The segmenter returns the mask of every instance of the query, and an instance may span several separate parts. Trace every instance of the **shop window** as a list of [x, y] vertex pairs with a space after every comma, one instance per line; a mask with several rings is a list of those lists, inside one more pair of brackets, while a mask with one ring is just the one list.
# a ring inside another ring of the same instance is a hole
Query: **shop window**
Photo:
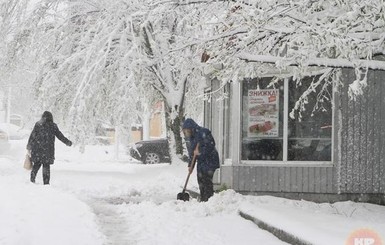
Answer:
[[301, 86], [296, 87], [296, 82], [292, 80], [280, 80], [272, 83], [272, 78], [261, 78], [244, 80], [242, 91], [242, 130], [241, 153], [241, 160], [270, 161], [332, 161], [332, 115], [331, 86], [324, 86], [316, 88], [311, 95], [309, 95], [302, 105], [303, 106], [301, 111], [296, 110], [294, 114], [290, 114], [295, 105], [312, 82], [320, 77], [309, 77], [301, 80]]
[[[302, 111], [297, 111], [290, 117], [288, 117], [288, 161], [331, 161], [332, 129], [332, 119], [331, 86], [327, 86], [326, 90], [321, 91], [322, 87], [320, 86], [315, 89], [313, 93], [307, 97]], [[320, 78], [318, 76], [314, 77], [308, 77], [300, 81], [302, 85], [297, 87], [295, 81], [289, 81], [289, 113], [309, 86]]]

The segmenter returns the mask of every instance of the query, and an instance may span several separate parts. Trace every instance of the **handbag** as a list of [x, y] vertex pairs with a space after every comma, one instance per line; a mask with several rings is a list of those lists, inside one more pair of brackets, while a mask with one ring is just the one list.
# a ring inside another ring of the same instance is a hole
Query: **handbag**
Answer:
[[30, 156], [27, 154], [26, 154], [24, 162], [24, 166], [23, 167], [27, 170], [31, 170], [33, 165], [32, 164]]

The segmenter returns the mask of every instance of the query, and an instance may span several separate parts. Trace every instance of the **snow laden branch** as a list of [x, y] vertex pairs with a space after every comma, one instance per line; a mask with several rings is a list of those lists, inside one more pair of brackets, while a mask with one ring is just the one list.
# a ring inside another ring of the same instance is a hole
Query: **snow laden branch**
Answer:
[[385, 61], [369, 60], [358, 60], [360, 59], [352, 60], [341, 59], [335, 58], [337, 59], [321, 58], [313, 58], [304, 62], [300, 60], [299, 61], [294, 58], [279, 57], [268, 55], [255, 55], [244, 53], [240, 53], [242, 54], [237, 55], [238, 58], [247, 62], [258, 62], [275, 64], [279, 67], [286, 66], [319, 66], [337, 68], [361, 68], [377, 70], [385, 70]]
[[[249, 1], [250, 5], [246, 7], [241, 1], [229, 2], [226, 6], [222, 6], [223, 14], [215, 16], [214, 33], [218, 35], [230, 32], [240, 27], [247, 29], [247, 33], [239, 33], [221, 40], [217, 40], [205, 45], [207, 52], [210, 57], [209, 63], [222, 63], [225, 68], [220, 75], [225, 80], [229, 80], [237, 73], [239, 77], [262, 74], [268, 69], [273, 71], [277, 67], [255, 64], [248, 62], [276, 63], [286, 70], [285, 66], [299, 66], [304, 73], [307, 67], [315, 66], [338, 67], [362, 67], [372, 69], [384, 69], [384, 63], [375, 57], [384, 55], [385, 47], [385, 7], [382, 0], [370, 0], [364, 2], [357, 0], [347, 2], [326, 0], [316, 1], [297, 0], [293, 1]], [[240, 57], [245, 62], [238, 62]]]
[[[385, 6], [382, 0], [371, 0], [363, 2], [358, 0], [348, 1], [331, 1], [327, 0], [317, 1], [298, 0], [290, 1], [249, 1], [250, 5], [246, 6], [241, 1], [229, 2], [226, 6], [218, 4], [217, 9], [221, 9], [224, 13], [213, 16], [213, 36], [217, 36], [234, 31], [240, 27], [245, 28], [246, 32], [205, 43], [204, 47], [209, 58], [207, 62], [212, 65], [221, 64], [223, 69], [214, 71], [212, 75], [224, 81], [239, 81], [245, 78], [264, 76], [268, 74], [298, 78], [304, 77], [316, 67], [331, 68], [356, 68], [356, 80], [350, 81], [349, 92], [352, 98], [363, 93], [364, 89], [367, 85], [366, 76], [368, 70], [372, 69], [381, 70], [385, 69], [384, 53], [385, 49]], [[335, 79], [331, 85], [339, 83], [337, 75], [328, 75], [326, 80], [318, 83], [317, 88], [330, 83], [329, 77]], [[310, 87], [301, 99], [306, 102], [306, 96], [314, 96]], [[329, 95], [325, 93], [316, 97], [321, 99]], [[297, 105], [297, 109], [301, 110], [302, 106]]]
[[[308, 103], [309, 96], [313, 95], [313, 96], [317, 98], [311, 114], [312, 115], [317, 111], [322, 109], [322, 105], [324, 101], [331, 102], [332, 94], [330, 94], [329, 89], [333, 84], [333, 79], [339, 71], [335, 69], [329, 69], [321, 75], [316, 77], [312, 80], [310, 84], [295, 103], [289, 115], [294, 120], [297, 112], [299, 121], [302, 119], [302, 112], [306, 111], [306, 106]], [[296, 85], [301, 86], [301, 80], [299, 79]]]
[[[364, 90], [363, 90], [367, 85], [367, 74], [368, 70], [385, 70], [385, 61], [369, 60], [355, 60], [351, 61], [342, 59], [315, 58], [311, 60], [307, 60], [305, 64], [303, 61], [297, 61], [294, 59], [279, 57], [269, 56], [265, 55], [261, 55], [239, 54], [238, 58], [247, 62], [258, 62], [274, 64], [279, 69], [289, 66], [303, 66], [312, 67], [310, 66], [337, 68], [354, 68], [356, 73], [356, 78], [349, 86], [349, 96], [354, 99], [358, 96], [363, 94]], [[302, 102], [310, 93], [313, 89], [310, 89], [302, 95], [300, 99], [297, 103], [302, 103]], [[296, 104], [294, 110], [302, 108]], [[319, 86], [319, 83], [314, 85]], [[293, 115], [294, 111], [293, 111], [291, 115]]]

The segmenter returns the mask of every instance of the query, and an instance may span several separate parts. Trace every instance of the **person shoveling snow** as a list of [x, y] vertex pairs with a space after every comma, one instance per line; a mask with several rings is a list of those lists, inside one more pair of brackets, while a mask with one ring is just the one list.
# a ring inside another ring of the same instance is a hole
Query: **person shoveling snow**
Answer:
[[215, 146], [215, 141], [209, 129], [200, 127], [193, 119], [189, 118], [184, 121], [183, 126], [183, 132], [185, 137], [186, 145], [188, 150], [190, 161], [189, 160], [188, 170], [191, 175], [194, 166], [192, 163], [193, 156], [195, 155], [197, 160], [197, 175], [200, 193], [200, 201], [206, 201], [212, 196], [214, 192], [212, 179], [215, 171], [219, 166], [219, 156]]

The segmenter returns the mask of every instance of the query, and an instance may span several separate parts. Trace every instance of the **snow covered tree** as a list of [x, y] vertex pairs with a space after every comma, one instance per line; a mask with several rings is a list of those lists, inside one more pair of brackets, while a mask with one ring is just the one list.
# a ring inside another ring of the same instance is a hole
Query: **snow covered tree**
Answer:
[[[385, 8], [382, 0], [359, 1], [303, 0], [232, 0], [200, 0], [190, 1], [180, 0], [158, 1], [121, 0], [110, 2], [106, 0], [69, 1], [49, 0], [39, 2], [29, 14], [30, 18], [21, 28], [16, 28], [23, 38], [28, 37], [27, 42], [16, 41], [17, 45], [24, 45], [24, 51], [32, 49], [36, 59], [34, 66], [38, 72], [35, 87], [42, 108], [50, 109], [64, 121], [69, 118], [73, 134], [78, 136], [78, 141], [83, 141], [99, 119], [117, 124], [135, 121], [138, 108], [136, 102], [147, 108], [157, 98], [162, 98], [166, 105], [167, 122], [178, 155], [182, 153], [181, 124], [186, 112], [186, 96], [196, 97], [205, 85], [205, 79], [202, 72], [207, 66], [217, 67], [209, 74], [225, 82], [260, 76], [273, 70], [281, 76], [293, 76], [298, 79], [312, 71], [324, 74], [321, 81], [315, 81], [309, 86], [308, 91], [321, 87], [325, 88], [325, 82], [333, 85], [338, 72], [330, 68], [353, 67], [357, 69], [357, 80], [350, 85], [352, 95], [361, 93], [366, 84], [366, 72], [368, 68], [385, 69], [383, 58], [385, 51]], [[4, 53], [9, 47], [1, 47], [0, 52]], [[329, 67], [321, 70], [317, 66]]]
[[[200, 11], [188, 6], [184, 7], [170, 3], [155, 4], [151, 1], [116, 1], [112, 4], [97, 0], [84, 2], [72, 1], [66, 4], [51, 4], [50, 13], [55, 13], [31, 22], [36, 26], [30, 28], [36, 32], [32, 35], [35, 46], [31, 49], [37, 50], [39, 76], [35, 83], [41, 106], [59, 114], [61, 122], [70, 117], [72, 131], [79, 141], [85, 138], [95, 126], [96, 119], [118, 122], [132, 122], [137, 116], [137, 100], [142, 108], [150, 108], [152, 103], [159, 95], [164, 100], [167, 111], [167, 124], [172, 133], [177, 153], [181, 154], [183, 150], [180, 127], [184, 116], [185, 97], [188, 87], [200, 88], [194, 84], [204, 82], [200, 69], [200, 59], [201, 51], [197, 48], [199, 43], [191, 44], [192, 40], [200, 33], [202, 22], [198, 26], [194, 20], [199, 19]], [[36, 9], [42, 8], [46, 9], [47, 5], [43, 4]]]
[[[150, 108], [155, 100], [162, 98], [167, 106], [170, 117], [168, 125], [174, 129], [178, 152], [182, 151], [180, 132], [180, 126], [184, 111], [184, 98], [187, 86], [191, 85], [193, 81], [188, 81], [192, 74], [201, 79], [199, 71], [193, 72], [197, 65], [191, 64], [191, 58], [187, 55], [198, 57], [193, 50], [186, 51], [182, 48], [180, 52], [171, 49], [183, 43], [179, 42], [172, 46], [164, 45], [171, 40], [167, 38], [168, 32], [176, 38], [188, 24], [190, 20], [185, 20], [181, 26], [174, 30], [169, 29], [167, 21], [176, 21], [176, 16], [182, 20], [182, 13], [161, 14], [166, 8], [164, 4], [154, 6], [153, 1], [116, 1], [112, 4], [106, 1], [72, 1], [66, 2], [56, 0], [38, 2], [29, 13], [27, 22], [15, 30], [25, 33], [26, 42], [17, 41], [19, 57], [34, 57], [32, 64], [37, 73], [34, 85], [38, 102], [35, 111], [51, 110], [57, 120], [68, 125], [75, 141], [84, 144], [92, 137], [99, 121], [109, 122], [116, 125], [132, 123], [146, 109]], [[160, 49], [152, 47], [156, 53], [169, 56], [157, 61], [143, 47], [149, 47], [142, 38], [146, 35], [152, 35], [147, 27], [152, 21], [159, 32], [155, 34], [158, 43], [152, 44]], [[159, 78], [168, 81], [161, 90], [157, 83]], [[153, 73], [154, 66], [158, 66], [158, 73]], [[148, 62], [152, 62], [157, 65], [147, 66]]]
[[[364, 2], [358, 0], [350, 1], [274, 0], [255, 0], [211, 1], [207, 0], [191, 1], [170, 1], [176, 6], [191, 6], [201, 11], [201, 19], [211, 27], [206, 29], [206, 35], [195, 39], [190, 45], [199, 45], [198, 49], [204, 50], [205, 62], [221, 69], [212, 69], [211, 75], [220, 79], [224, 82], [262, 76], [267, 73], [277, 74], [277, 78], [292, 76], [297, 82], [297, 86], [303, 86], [300, 79], [306, 75], [318, 73], [321, 79], [310, 84], [296, 109], [302, 108], [301, 103], [306, 101], [306, 96], [311, 95], [321, 98], [326, 97], [328, 86], [338, 86], [338, 69], [345, 67], [356, 68], [357, 79], [350, 84], [350, 92], [353, 97], [362, 94], [363, 88], [367, 85], [366, 76], [368, 69], [385, 69], [384, 55], [385, 51], [385, 7], [382, 0], [372, 0]], [[321, 88], [319, 94], [313, 95], [317, 88]]]
[[31, 60], [30, 52], [25, 54], [21, 52], [28, 44], [29, 31], [25, 27], [28, 14], [33, 3], [28, 0], [16, 0], [14, 1], [0, 1], [0, 86], [0, 93], [7, 94], [10, 104], [6, 104], [11, 114], [21, 114], [29, 119], [31, 118], [28, 117], [33, 99], [33, 95], [31, 92], [34, 73], [33, 68], [33, 62], [30, 62]]
[[[319, 1], [303, 0], [282, 1], [284, 0], [244, 1], [229, 1], [226, 11], [221, 15], [216, 17], [218, 23], [214, 29], [218, 37], [215, 41], [210, 42], [208, 53], [211, 58], [208, 62], [224, 64], [224, 68], [219, 74], [224, 80], [239, 79], [246, 77], [255, 77], [273, 71], [280, 71], [281, 76], [287, 73], [299, 78], [316, 67], [323, 67], [336, 68], [349, 67], [357, 69], [357, 78], [350, 86], [351, 95], [362, 95], [362, 89], [367, 85], [366, 76], [368, 69], [385, 69], [384, 57], [385, 53], [385, 6], [383, 0], [372, 0], [363, 2], [358, 0], [346, 1], [337, 1], [323, 0]], [[313, 90], [315, 86], [322, 86], [323, 83], [312, 83], [308, 89]], [[330, 72], [330, 69], [324, 69], [322, 73], [334, 76], [335, 72]], [[206, 1], [200, 1], [203, 6]]]
[[[136, 100], [139, 96], [129, 68], [132, 58], [131, 53], [132, 45], [131, 24], [129, 15], [132, 11], [123, 1], [112, 4], [102, 1], [90, 1], [82, 2], [72, 1], [62, 5], [58, 0], [56, 5], [50, 5], [50, 14], [46, 14], [45, 18], [41, 18], [30, 27], [34, 32], [31, 36], [33, 45], [31, 49], [36, 50], [37, 65], [39, 73], [35, 83], [36, 91], [42, 109], [48, 109], [53, 111], [60, 121], [67, 122], [76, 141], [83, 144], [93, 136], [98, 122], [102, 121], [117, 125], [124, 123], [129, 124], [135, 120]], [[46, 6], [42, 3], [35, 11]], [[37, 17], [33, 14], [31, 20]]]
[[200, 18], [200, 11], [189, 6], [183, 7], [172, 3], [158, 6], [150, 10], [146, 17], [141, 20], [141, 24], [136, 31], [137, 35], [135, 42], [138, 54], [138, 60], [133, 67], [137, 74], [147, 74], [148, 78], [147, 82], [162, 96], [166, 106], [167, 119], [166, 119], [167, 125], [171, 132], [171, 136], [175, 140], [176, 154], [182, 154], [183, 148], [181, 134], [181, 127], [185, 114], [185, 109], [186, 93], [193, 84], [199, 83], [204, 84], [204, 79], [201, 72], [200, 56], [202, 52], [199, 48], [199, 43], [191, 44], [193, 40], [201, 35], [202, 26], [194, 21]]
[[23, 44], [24, 33], [17, 28], [22, 25], [23, 21], [25, 20], [26, 10], [28, 4], [28, 0], [19, 0], [11, 1], [1, 0], [0, 3], [0, 67], [0, 82], [3, 86], [7, 85], [7, 80], [13, 71], [17, 68], [18, 64], [17, 56], [18, 46]]

